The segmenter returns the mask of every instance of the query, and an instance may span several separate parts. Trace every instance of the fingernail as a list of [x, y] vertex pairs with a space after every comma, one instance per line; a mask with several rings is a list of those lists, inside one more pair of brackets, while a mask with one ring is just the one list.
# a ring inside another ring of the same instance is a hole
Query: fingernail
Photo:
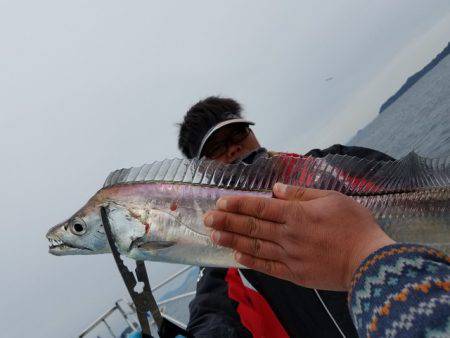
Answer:
[[211, 239], [216, 243], [218, 243], [220, 239], [221, 235], [219, 231], [215, 230], [213, 231], [212, 231], [211, 235]]
[[287, 185], [286, 185], [282, 183], [276, 183], [274, 186], [274, 190], [277, 190], [279, 193], [284, 194], [286, 193]]
[[242, 259], [242, 254], [240, 252], [236, 252], [235, 255], [235, 259], [236, 261], [240, 261], [241, 257]]
[[227, 206], [227, 200], [223, 198], [221, 198], [217, 201], [216, 206], [220, 209], [225, 210]]
[[207, 215], [204, 219], [204, 222], [205, 226], [210, 227], [212, 227], [214, 220], [214, 219], [213, 215], [209, 215], [211, 214]]

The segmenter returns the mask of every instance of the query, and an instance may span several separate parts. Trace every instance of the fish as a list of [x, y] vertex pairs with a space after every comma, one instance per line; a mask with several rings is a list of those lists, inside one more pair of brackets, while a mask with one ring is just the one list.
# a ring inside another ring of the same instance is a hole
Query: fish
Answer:
[[330, 155], [320, 158], [297, 156], [276, 156], [258, 159], [252, 164], [225, 164], [205, 159], [168, 159], [141, 166], [116, 170], [110, 173], [101, 189], [79, 210], [67, 220], [51, 228], [46, 235], [49, 242], [49, 252], [54, 255], [76, 255], [109, 253], [110, 250], [101, 219], [100, 208], [105, 208], [115, 241], [120, 253], [133, 259], [216, 267], [241, 267], [235, 260], [232, 250], [215, 244], [210, 238], [210, 229], [203, 225], [203, 213], [215, 208], [216, 200], [225, 195], [248, 195], [272, 198], [272, 187], [277, 182], [310, 188], [334, 190], [351, 197], [371, 210], [376, 220], [388, 235], [398, 241], [426, 244], [450, 253], [450, 157], [441, 159], [427, 159], [412, 152], [402, 159], [393, 161], [376, 161], [341, 155]]

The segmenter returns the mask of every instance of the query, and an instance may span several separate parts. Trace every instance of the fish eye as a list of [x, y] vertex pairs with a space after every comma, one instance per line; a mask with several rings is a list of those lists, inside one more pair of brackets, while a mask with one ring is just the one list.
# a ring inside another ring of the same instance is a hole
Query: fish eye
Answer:
[[77, 219], [72, 222], [71, 221], [70, 228], [71, 232], [75, 235], [81, 236], [82, 235], [86, 232], [87, 227], [85, 223], [81, 219]]

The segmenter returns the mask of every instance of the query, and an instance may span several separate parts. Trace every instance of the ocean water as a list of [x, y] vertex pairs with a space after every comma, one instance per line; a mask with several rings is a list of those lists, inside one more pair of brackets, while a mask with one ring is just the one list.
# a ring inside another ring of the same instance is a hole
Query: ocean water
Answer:
[[348, 144], [369, 147], [382, 151], [396, 158], [400, 158], [409, 152], [414, 151], [422, 156], [433, 158], [450, 156], [450, 56], [446, 56], [442, 61], [415, 84], [395, 102], [379, 115], [367, 126], [361, 130], [352, 138]]

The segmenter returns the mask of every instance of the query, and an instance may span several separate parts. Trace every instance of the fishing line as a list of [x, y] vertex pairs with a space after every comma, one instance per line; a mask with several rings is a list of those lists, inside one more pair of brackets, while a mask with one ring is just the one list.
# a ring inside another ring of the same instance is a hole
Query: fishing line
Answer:
[[343, 332], [334, 318], [328, 308], [324, 302], [317, 289], [314, 289], [315, 292], [318, 298], [325, 309], [327, 313], [333, 322], [336, 327], [343, 338], [346, 338], [345, 334]]

